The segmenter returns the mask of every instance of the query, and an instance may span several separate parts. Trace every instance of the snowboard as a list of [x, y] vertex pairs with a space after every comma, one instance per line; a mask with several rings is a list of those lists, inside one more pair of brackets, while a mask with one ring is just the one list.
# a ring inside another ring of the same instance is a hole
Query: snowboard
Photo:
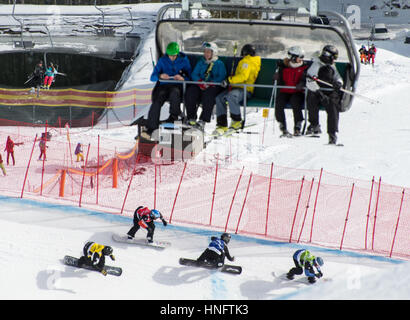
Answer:
[[[65, 256], [63, 262], [66, 265], [74, 267], [81, 268], [98, 272], [97, 270], [90, 266], [85, 264], [80, 267], [78, 265], [78, 260], [80, 259], [70, 256]], [[122, 273], [122, 268], [118, 267], [111, 266], [105, 265], [104, 269], [108, 272], [106, 273], [112, 275], [116, 276], [120, 276]]]
[[171, 242], [161, 241], [154, 241], [150, 243], [145, 239], [138, 239], [136, 238], [132, 239], [128, 239], [128, 235], [123, 235], [113, 234], [112, 237], [114, 241], [125, 243], [154, 247], [164, 249], [167, 247], [171, 246]]
[[[276, 275], [275, 272], [272, 272], [272, 275], [276, 278], [284, 281], [301, 283], [304, 284], [308, 285], [315, 284], [309, 282], [307, 276], [301, 277], [294, 276], [296, 277], [292, 280], [288, 279], [287, 277], [287, 273], [282, 274], [280, 275]], [[325, 278], [321, 277], [323, 278], [316, 278], [316, 282], [326, 282], [331, 281], [331, 278]]]
[[242, 267], [240, 266], [224, 264], [222, 267], [215, 267], [215, 266], [208, 263], [203, 262], [199, 262], [196, 260], [184, 258], [180, 258], [178, 262], [182, 265], [197, 267], [200, 267], [210, 269], [218, 270], [221, 272], [233, 274], [241, 274], [242, 271]]

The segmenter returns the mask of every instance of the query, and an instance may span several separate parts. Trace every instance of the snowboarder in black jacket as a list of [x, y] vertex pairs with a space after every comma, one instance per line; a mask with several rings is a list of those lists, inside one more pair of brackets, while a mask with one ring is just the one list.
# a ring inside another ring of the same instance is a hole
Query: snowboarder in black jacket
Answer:
[[207, 248], [196, 261], [201, 262], [205, 262], [215, 266], [216, 267], [222, 267], [224, 264], [225, 256], [230, 261], [234, 261], [234, 257], [231, 256], [228, 249], [227, 244], [230, 242], [231, 236], [229, 233], [223, 233], [220, 238], [215, 237], [211, 237], [211, 241]]

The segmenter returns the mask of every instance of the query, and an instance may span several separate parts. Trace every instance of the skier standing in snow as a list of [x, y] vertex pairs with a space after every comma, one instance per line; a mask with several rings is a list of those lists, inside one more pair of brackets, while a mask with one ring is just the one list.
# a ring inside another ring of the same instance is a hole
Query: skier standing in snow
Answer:
[[159, 211], [155, 209], [150, 210], [148, 207], [140, 206], [134, 211], [133, 226], [127, 233], [129, 239], [133, 239], [135, 236], [135, 234], [141, 227], [147, 230], [147, 239], [148, 243], [152, 243], [155, 229], [155, 225], [154, 220], [159, 219], [161, 220], [164, 226], [167, 226], [167, 222]]
[[[322, 133], [319, 122], [319, 110], [320, 106], [324, 107], [327, 113], [327, 132], [329, 136], [329, 144], [336, 144], [337, 140], [337, 136], [339, 119], [339, 113], [342, 94], [340, 90], [343, 85], [343, 81], [335, 66], [335, 61], [338, 57], [338, 51], [336, 47], [331, 45], [324, 46], [318, 59], [314, 59], [312, 64], [307, 71], [306, 87], [308, 88], [307, 102], [309, 125], [306, 134], [318, 134]], [[332, 85], [332, 88], [315, 80], [315, 78], [326, 82]], [[333, 90], [322, 90], [322, 88], [330, 88]]]
[[234, 257], [231, 256], [228, 249], [227, 244], [230, 242], [231, 236], [229, 233], [223, 233], [220, 238], [215, 237], [211, 237], [211, 242], [205, 250], [196, 261], [201, 262], [205, 262], [215, 266], [216, 267], [221, 267], [224, 265], [225, 257], [230, 261], [234, 261]]
[[366, 45], [362, 45], [360, 49], [358, 50], [360, 54], [361, 63], [367, 64], [368, 60], [368, 52], [365, 46]]
[[[240, 109], [245, 97], [242, 83], [247, 84], [254, 84], [258, 76], [261, 66], [261, 57], [256, 55], [256, 51], [254, 46], [250, 44], [245, 44], [241, 50], [241, 55], [242, 59], [239, 62], [234, 75], [227, 78], [223, 83], [224, 88], [230, 86], [216, 97], [216, 105], [217, 125], [214, 134], [218, 135], [222, 135], [229, 130], [237, 131], [241, 129], [243, 125]], [[246, 95], [247, 99], [251, 98], [254, 91], [254, 86], [246, 86]], [[232, 120], [229, 128], [228, 129], [227, 110], [229, 104], [230, 114]]]
[[[309, 283], [316, 283], [316, 278], [321, 278], [323, 275], [320, 268], [324, 263], [322, 257], [316, 257], [309, 252], [309, 251], [305, 249], [301, 249], [296, 251], [293, 255], [293, 259], [295, 266], [289, 270], [286, 276], [289, 280], [293, 280], [295, 275], [300, 275], [304, 272], [308, 279]], [[314, 266], [317, 270], [317, 273], [315, 273]]]
[[374, 44], [373, 44], [369, 47], [368, 52], [368, 61], [370, 64], [370, 60], [371, 62], [374, 67], [375, 57], [377, 50]]
[[77, 157], [76, 162], [79, 162], [81, 158], [81, 161], [84, 161], [84, 159], [82, 147], [81, 143], [79, 142], [76, 147], [75, 152], [74, 152], [76, 156]]
[[3, 150], [7, 152], [7, 165], [9, 165], [9, 160], [10, 154], [13, 161], [13, 166], [15, 165], [14, 150], [15, 143], [14, 142], [11, 138], [9, 135], [7, 138], [6, 145], [5, 149]]
[[83, 249], [83, 256], [79, 259], [78, 264], [79, 268], [84, 264], [92, 267], [96, 270], [100, 272], [105, 276], [107, 275], [107, 271], [105, 269], [105, 256], [110, 256], [111, 260], [115, 260], [112, 247], [103, 245], [94, 242], [88, 241], [85, 245]]
[[156, 84], [152, 92], [152, 102], [146, 123], [147, 130], [141, 133], [141, 137], [148, 140], [153, 140], [152, 133], [158, 129], [160, 120], [160, 112], [163, 105], [166, 101], [169, 101], [170, 107], [170, 115], [166, 122], [173, 122], [178, 120], [181, 113], [180, 105], [181, 105], [183, 94], [183, 89], [181, 84], [161, 81], [158, 80], [174, 80], [181, 81], [190, 80], [191, 72], [191, 66], [187, 56], [182, 52], [177, 42], [170, 42], [166, 49], [166, 54], [159, 59], [151, 75], [150, 80], [157, 83]]
[[[215, 98], [223, 90], [222, 86], [201, 84], [199, 85], [194, 84], [189, 86], [186, 91], [185, 100], [188, 122], [189, 125], [203, 129], [206, 122], [209, 123], [215, 103]], [[212, 42], [205, 42], [202, 46], [204, 53], [203, 57], [198, 61], [191, 75], [192, 81], [217, 82], [222, 82], [226, 77], [227, 73], [225, 65], [218, 57], [218, 48], [216, 44]], [[197, 109], [199, 104], [202, 104], [202, 112], [197, 123]]]
[[294, 136], [301, 136], [302, 123], [304, 119], [302, 111], [304, 102], [304, 91], [303, 89], [305, 85], [307, 65], [303, 60], [304, 56], [304, 51], [298, 46], [294, 46], [288, 49], [288, 57], [283, 60], [278, 61], [278, 71], [274, 76], [274, 80], [279, 82], [276, 84], [283, 86], [291, 86], [296, 87], [296, 89], [284, 88], [279, 89], [277, 95], [275, 109], [275, 116], [283, 136], [292, 136], [287, 129], [285, 112], [285, 108], [288, 103], [290, 103], [293, 111], [294, 125]]
[[46, 137], [44, 136], [43, 138], [42, 136], [39, 143], [40, 155], [38, 160], [42, 160], [42, 156], [44, 156], [44, 160], [46, 160], [46, 148], [48, 148], [48, 146], [46, 146]]

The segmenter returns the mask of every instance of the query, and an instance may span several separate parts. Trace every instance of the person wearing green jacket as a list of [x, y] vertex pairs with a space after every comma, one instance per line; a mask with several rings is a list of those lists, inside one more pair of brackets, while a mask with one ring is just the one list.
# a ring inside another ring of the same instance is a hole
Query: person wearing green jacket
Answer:
[[[309, 283], [315, 283], [317, 278], [322, 278], [323, 274], [320, 268], [324, 263], [322, 257], [316, 257], [310, 253], [311, 252], [305, 249], [301, 249], [296, 251], [293, 255], [293, 260], [295, 265], [296, 266], [290, 269], [286, 276], [289, 280], [293, 280], [295, 275], [300, 275], [304, 272], [308, 279]], [[317, 273], [315, 273], [314, 266], [317, 270]]]

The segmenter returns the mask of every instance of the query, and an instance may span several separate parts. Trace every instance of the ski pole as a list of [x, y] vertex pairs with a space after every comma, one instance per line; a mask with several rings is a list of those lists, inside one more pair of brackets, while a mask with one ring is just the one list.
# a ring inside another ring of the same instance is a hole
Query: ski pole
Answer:
[[[377, 103], [377, 104], [381, 102], [359, 94], [349, 90], [342, 88], [339, 90], [345, 93], [356, 97], [365, 99], [369, 101], [369, 102], [373, 104]], [[312, 79], [318, 82], [326, 85], [332, 88], [333, 88], [333, 85], [325, 81], [321, 80], [316, 77], [312, 77]]]
[[153, 67], [155, 67], [155, 65], [152, 53], [152, 49], [150, 46], [150, 53]]

